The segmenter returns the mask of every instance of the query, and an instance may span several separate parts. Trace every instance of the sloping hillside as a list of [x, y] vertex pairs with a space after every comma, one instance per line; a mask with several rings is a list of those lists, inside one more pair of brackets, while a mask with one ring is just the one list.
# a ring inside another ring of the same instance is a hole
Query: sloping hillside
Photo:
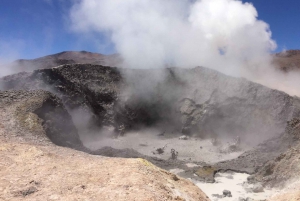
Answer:
[[116, 66], [120, 64], [121, 60], [120, 56], [116, 54], [110, 55], [106, 55], [84, 51], [66, 51], [64, 52], [63, 52], [38, 58], [30, 60], [28, 60], [22, 59], [14, 61], [10, 66], [11, 70], [11, 72], [34, 71], [33, 70], [49, 68], [65, 64], [73, 64], [78, 63], [91, 64], [95, 64], [109, 66]]

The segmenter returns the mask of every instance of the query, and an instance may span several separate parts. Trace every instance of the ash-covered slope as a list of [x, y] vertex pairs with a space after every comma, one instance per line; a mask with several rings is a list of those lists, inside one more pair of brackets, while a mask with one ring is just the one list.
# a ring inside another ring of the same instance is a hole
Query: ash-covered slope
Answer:
[[192, 69], [180, 69], [176, 68], [147, 70], [120, 69], [96, 65], [80, 64], [64, 65], [55, 68], [38, 70], [31, 73], [21, 73], [1, 78], [1, 85], [5, 90], [12, 89], [43, 89], [51, 91], [61, 97], [67, 108], [71, 111], [90, 113], [89, 126], [93, 124], [99, 127], [110, 126], [114, 128], [116, 132], [123, 132], [143, 126], [154, 126], [171, 132], [175, 130], [203, 137], [222, 137], [231, 138], [239, 136], [247, 143], [257, 144], [273, 136], [277, 136], [283, 132], [287, 121], [294, 117], [299, 115], [298, 98], [292, 97], [282, 92], [268, 88], [245, 79], [230, 77], [215, 71], [200, 67]]
[[[272, 136], [276, 133], [278, 134], [283, 132], [287, 121], [293, 117], [299, 115], [299, 99], [295, 97], [290, 96], [286, 93], [268, 88], [259, 84], [254, 83], [242, 78], [234, 78], [209, 69], [201, 68], [196, 68], [186, 72], [184, 80], [188, 85], [185, 97], [192, 99], [196, 105], [203, 105], [207, 104], [211, 105], [208, 109], [211, 113], [206, 120], [205, 124], [212, 128], [214, 132], [232, 135], [248, 136], [253, 141], [259, 142]], [[180, 75], [185, 73], [181, 69]]]

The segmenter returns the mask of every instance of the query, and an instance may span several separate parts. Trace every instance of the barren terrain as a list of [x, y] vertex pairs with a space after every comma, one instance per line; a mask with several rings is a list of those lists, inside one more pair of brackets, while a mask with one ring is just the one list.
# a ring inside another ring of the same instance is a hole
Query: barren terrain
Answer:
[[[267, 199], [274, 200], [299, 199], [299, 181], [300, 99], [242, 78], [231, 77], [212, 70], [201, 67], [190, 69], [171, 68], [147, 70], [127, 69], [98, 65], [92, 62], [100, 55], [84, 52], [65, 52], [35, 60], [38, 64], [37, 70], [9, 75], [0, 79], [0, 121], [0, 153], [1, 178], [0, 183], [0, 198], [4, 200], [167, 200], [209, 200], [204, 193], [212, 200], [262, 200]], [[293, 63], [299, 51], [289, 51], [284, 55], [275, 55], [281, 66], [288, 66]], [[52, 68], [52, 59], [73, 61], [70, 63]], [[106, 58], [102, 57], [97, 64], [103, 64]], [[228, 196], [227, 190], [231, 190], [232, 197]], [[81, 61], [88, 64], [73, 64]]]
[[110, 158], [99, 156], [95, 156], [65, 148], [53, 146], [43, 146], [6, 142], [1, 141], [0, 150], [0, 162], [1, 166], [0, 177], [0, 200], [109, 200], [113, 201], [118, 200], [187, 200], [202, 201], [208, 200], [204, 194], [200, 189], [190, 182], [173, 174], [156, 167], [145, 160], [141, 159], [132, 159]]

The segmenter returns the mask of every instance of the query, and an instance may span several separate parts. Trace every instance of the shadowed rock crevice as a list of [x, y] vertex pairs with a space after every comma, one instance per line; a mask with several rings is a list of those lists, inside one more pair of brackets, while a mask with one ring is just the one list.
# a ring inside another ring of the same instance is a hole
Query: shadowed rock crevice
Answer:
[[64, 108], [61, 102], [57, 100], [57, 98], [52, 97], [43, 102], [41, 107], [36, 109], [33, 113], [37, 114], [43, 121], [42, 125], [45, 130], [47, 136], [55, 145], [70, 147], [78, 149], [82, 145], [77, 133], [77, 131], [72, 121], [71, 117], [68, 113]]
[[[0, 92], [1, 101], [0, 104], [3, 129], [0, 136], [8, 139], [12, 138], [18, 140], [18, 136], [26, 142], [42, 144], [44, 143], [49, 144], [49, 138], [52, 142], [58, 145], [78, 149], [82, 149], [82, 144], [79, 138], [78, 134], [71, 117], [67, 111], [59, 98], [49, 92], [40, 90], [34, 91], [17, 91], [14, 90], [10, 91], [6, 91]], [[14, 133], [18, 134], [15, 136], [12, 134]]]

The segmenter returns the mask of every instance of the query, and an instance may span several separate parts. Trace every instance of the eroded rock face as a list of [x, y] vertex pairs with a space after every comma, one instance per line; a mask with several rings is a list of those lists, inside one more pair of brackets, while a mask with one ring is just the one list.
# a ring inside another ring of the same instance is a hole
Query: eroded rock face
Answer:
[[286, 94], [240, 78], [234, 78], [205, 68], [183, 69], [172, 68], [168, 69], [136, 70], [130, 69], [122, 70], [115, 68], [84, 64], [65, 65], [50, 69], [37, 70], [32, 73], [22, 73], [1, 78], [1, 86], [5, 89], [43, 89], [51, 91], [60, 97], [70, 112], [75, 111], [90, 113], [89, 126], [96, 125], [101, 128], [103, 126], [113, 126], [117, 132], [122, 127], [122, 132], [142, 126], [156, 126], [171, 130], [178, 130], [184, 133], [205, 137], [233, 137], [240, 136], [242, 141], [252, 144], [257, 144], [269, 138], [283, 133], [286, 122], [299, 114], [299, 100]]
[[59, 98], [49, 92], [40, 90], [36, 91], [16, 91], [6, 91], [0, 92], [0, 114], [2, 130], [1, 131], [1, 137], [5, 139], [20, 139], [27, 142], [42, 144], [49, 144], [49, 139], [57, 145], [78, 149], [82, 147], [77, 131], [72, 121], [71, 117], [67, 111]]

